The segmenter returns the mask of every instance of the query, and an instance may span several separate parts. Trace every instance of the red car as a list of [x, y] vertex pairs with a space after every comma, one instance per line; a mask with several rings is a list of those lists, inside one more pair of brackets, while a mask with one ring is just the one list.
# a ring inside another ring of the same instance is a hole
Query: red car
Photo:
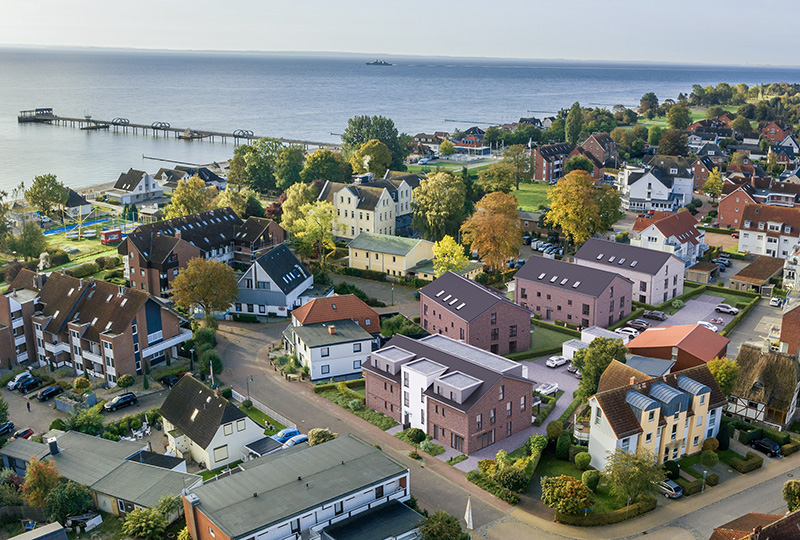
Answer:
[[16, 439], [22, 438], [23, 439], [27, 439], [31, 437], [34, 433], [34, 430], [30, 428], [25, 428], [27, 429], [20, 430], [15, 433], [11, 439], [11, 440]]
[[732, 235], [730, 236], [735, 239], [739, 239], [740, 237], [739, 233], [738, 232], [730, 234]]

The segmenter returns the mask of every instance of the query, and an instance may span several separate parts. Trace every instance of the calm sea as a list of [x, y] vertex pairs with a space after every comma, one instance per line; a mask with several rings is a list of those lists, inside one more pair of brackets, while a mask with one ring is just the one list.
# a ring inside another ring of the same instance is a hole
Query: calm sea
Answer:
[[367, 66], [368, 57], [246, 53], [195, 53], [171, 52], [0, 49], [0, 189], [8, 190], [38, 174], [54, 173], [69, 186], [79, 187], [116, 180], [120, 172], [132, 167], [154, 172], [162, 163], [145, 159], [143, 155], [200, 164], [229, 159], [233, 145], [98, 132], [84, 132], [71, 128], [17, 123], [18, 110], [52, 106], [58, 115], [78, 117], [89, 114], [98, 119], [127, 118], [136, 123], [169, 122], [172, 126], [227, 131], [244, 128], [261, 135], [319, 141], [337, 141], [349, 117], [361, 114], [380, 114], [392, 118], [400, 130], [411, 133], [516, 121], [522, 116], [548, 116], [578, 100], [585, 106], [610, 107], [616, 104], [635, 106], [643, 93], [654, 90], [661, 99], [690, 91], [692, 84], [800, 82], [800, 68], [783, 68], [656, 65], [404, 57], [389, 57], [392, 67]]

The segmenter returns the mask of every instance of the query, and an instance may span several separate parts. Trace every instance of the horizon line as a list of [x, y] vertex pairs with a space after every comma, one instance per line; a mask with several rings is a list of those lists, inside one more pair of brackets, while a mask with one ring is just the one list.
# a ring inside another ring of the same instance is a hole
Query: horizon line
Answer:
[[33, 49], [110, 51], [131, 51], [159, 53], [196, 53], [219, 54], [243, 54], [329, 56], [349, 56], [368, 57], [381, 56], [401, 58], [420, 58], [466, 60], [506, 61], [547, 62], [588, 63], [597, 64], [625, 64], [712, 67], [747, 68], [782, 68], [793, 69], [800, 68], [800, 65], [776, 64], [735, 64], [683, 61], [649, 60], [614, 60], [563, 58], [536, 58], [516, 56], [470, 56], [448, 55], [431, 55], [379, 52], [327, 51], [236, 49], [188, 49], [153, 47], [123, 47], [88, 45], [34, 44], [6, 43], [0, 42], [0, 49]]

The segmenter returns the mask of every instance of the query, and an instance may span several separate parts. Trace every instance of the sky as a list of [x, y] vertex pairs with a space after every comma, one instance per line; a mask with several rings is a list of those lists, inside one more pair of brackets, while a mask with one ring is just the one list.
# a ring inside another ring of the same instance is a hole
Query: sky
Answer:
[[[780, 20], [795, 21], [800, 15], [800, 2], [780, 2], [773, 0], [672, 0], [657, 3], [644, 0], [459, 0], [395, 1], [383, 0], [0, 0], [0, 45], [17, 45], [242, 51], [349, 52], [373, 55], [444, 56], [755, 65], [799, 65], [792, 32], [780, 27], [774, 14], [780, 13]], [[776, 30], [768, 43], [761, 38], [773, 26]]]

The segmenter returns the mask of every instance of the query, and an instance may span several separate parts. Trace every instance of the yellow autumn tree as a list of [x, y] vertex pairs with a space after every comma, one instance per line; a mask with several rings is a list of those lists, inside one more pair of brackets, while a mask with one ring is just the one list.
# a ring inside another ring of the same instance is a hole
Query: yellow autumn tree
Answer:
[[179, 181], [172, 195], [171, 202], [166, 208], [165, 217], [169, 219], [211, 210], [215, 208], [215, 201], [217, 197], [217, 189], [213, 186], [207, 187], [204, 181], [195, 175], [187, 179]]
[[435, 276], [439, 277], [448, 271], [459, 272], [465, 269], [469, 262], [463, 247], [455, 241], [452, 236], [447, 235], [440, 241], [435, 243], [434, 248], [434, 256], [433, 263]]
[[518, 214], [518, 204], [514, 195], [500, 192], [495, 192], [486, 195], [476, 203], [475, 213], [461, 226], [462, 238], [465, 244], [469, 244], [473, 250], [477, 250], [478, 254], [486, 265], [493, 269], [498, 270], [502, 269], [504, 261], [518, 254], [521, 237], [521, 227]]
[[582, 170], [575, 170], [559, 180], [548, 192], [547, 196], [550, 208], [545, 219], [548, 224], [560, 227], [564, 233], [572, 237], [572, 241], [577, 244], [584, 242], [598, 232], [606, 230], [621, 217], [619, 194], [608, 185], [598, 186], [589, 174]]
[[382, 142], [376, 139], [371, 139], [361, 145], [357, 151], [350, 157], [350, 163], [356, 173], [360, 174], [370, 172], [378, 176], [383, 176], [392, 161], [392, 154], [388, 147]]

